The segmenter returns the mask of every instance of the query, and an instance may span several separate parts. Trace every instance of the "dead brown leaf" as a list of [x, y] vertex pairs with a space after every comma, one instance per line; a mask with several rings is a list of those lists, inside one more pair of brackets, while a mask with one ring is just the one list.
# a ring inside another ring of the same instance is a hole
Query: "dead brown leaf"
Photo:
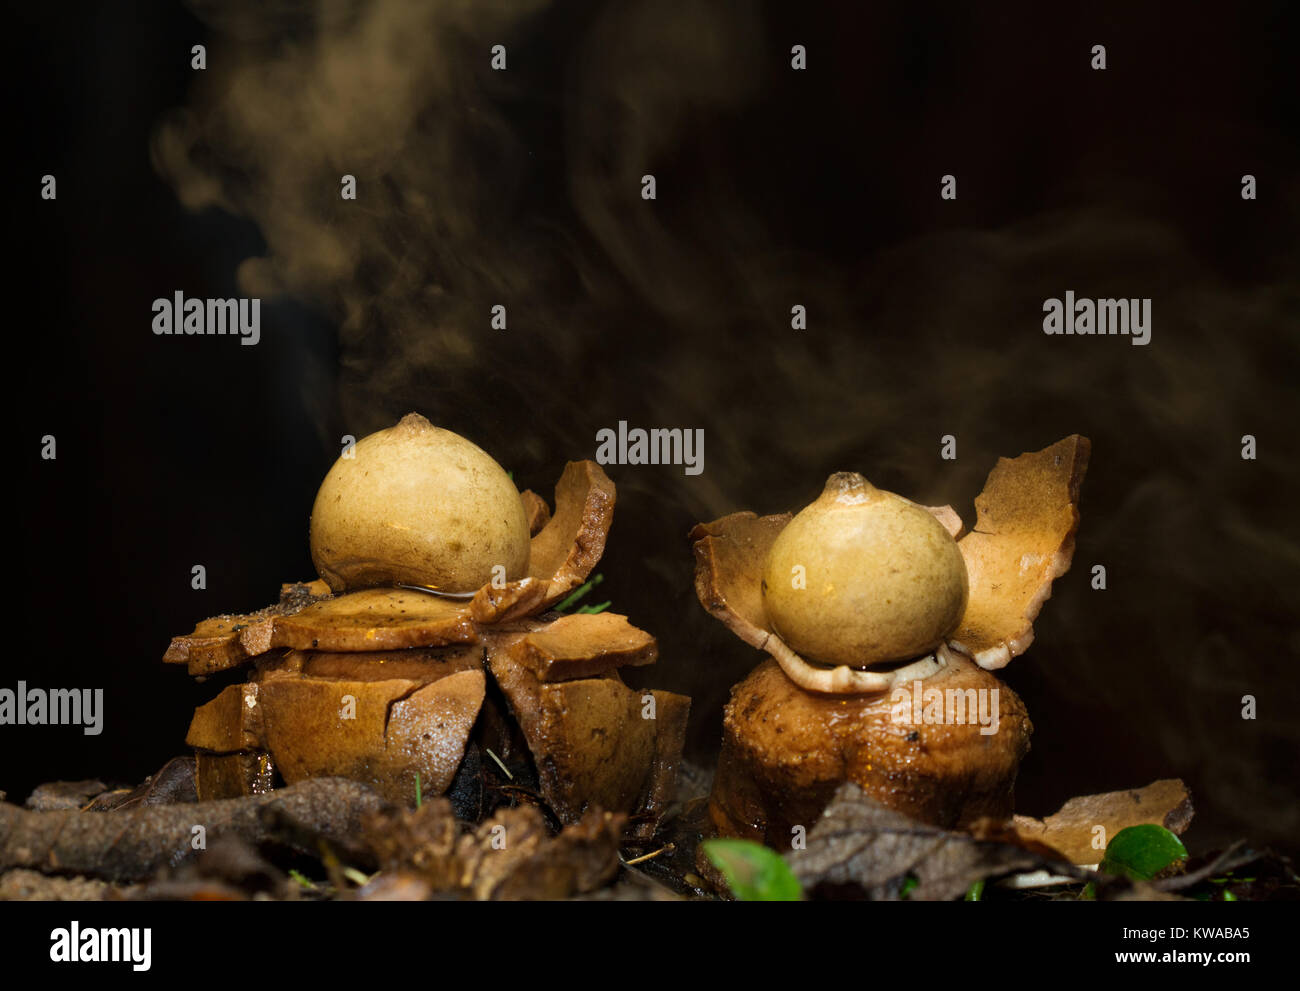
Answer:
[[1074, 869], [1014, 843], [981, 841], [966, 833], [951, 832], [916, 821], [866, 796], [856, 784], [843, 784], [808, 835], [806, 849], [786, 855], [793, 870], [810, 896], [864, 898], [870, 900], [901, 900], [906, 879], [914, 877], [916, 884], [905, 896], [910, 900], [951, 900], [962, 896], [974, 882], [1026, 871], [1045, 869], [1058, 873], [1075, 873]]
[[1077, 864], [1094, 864], [1101, 860], [1106, 843], [1123, 828], [1147, 823], [1160, 825], [1176, 834], [1184, 832], [1193, 816], [1190, 792], [1181, 779], [1161, 779], [1142, 788], [1076, 797], [1068, 800], [1056, 813], [1041, 820], [1018, 815], [1014, 819], [1015, 832], [1022, 838], [1044, 844], [1058, 850], [1071, 862]]

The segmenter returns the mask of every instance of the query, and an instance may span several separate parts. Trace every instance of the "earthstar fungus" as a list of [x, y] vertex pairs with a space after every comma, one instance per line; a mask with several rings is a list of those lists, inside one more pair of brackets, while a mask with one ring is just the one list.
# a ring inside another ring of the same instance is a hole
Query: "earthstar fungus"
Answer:
[[[618, 667], [653, 663], [658, 652], [654, 638], [613, 613], [560, 615], [547, 611], [584, 582], [602, 555], [615, 504], [615, 485], [592, 461], [569, 462], [556, 487], [555, 514], [530, 490], [502, 500], [495, 462], [475, 446], [411, 413], [393, 428], [357, 442], [357, 464], [336, 463], [318, 495], [312, 526], [313, 557], [326, 580], [282, 586], [280, 601], [255, 613], [213, 617], [172, 642], [164, 658], [199, 677], [251, 663], [251, 676], [196, 710], [186, 741], [196, 749], [199, 798], [223, 798], [268, 790], [277, 771], [287, 784], [327, 775], [362, 781], [394, 803], [413, 805], [418, 791], [429, 798], [451, 788], [473, 734], [487, 734], [508, 761], [512, 742], [522, 739], [538, 775], [540, 795], [563, 823], [577, 823], [591, 807], [628, 815], [633, 837], [651, 836], [672, 792], [684, 738], [689, 699], [672, 693], [634, 691], [621, 682]], [[475, 504], [480, 482], [490, 489], [486, 507]], [[521, 551], [511, 535], [521, 527], [529, 537]]]
[[[735, 687], [725, 711], [722, 750], [709, 806], [715, 830], [786, 848], [794, 826], [810, 827], [840, 785], [849, 780], [889, 807], [944, 828], [967, 826], [984, 817], [1009, 819], [1018, 764], [1028, 749], [1032, 726], [1021, 700], [991, 673], [1032, 644], [1032, 624], [1057, 579], [1070, 565], [1079, 518], [1077, 503], [1091, 445], [1076, 434], [1043, 450], [999, 461], [976, 502], [977, 524], [967, 533], [952, 507], [923, 507], [870, 486], [860, 475], [832, 475], [823, 497], [798, 516], [737, 512], [693, 529], [696, 592], [703, 606], [741, 639], [772, 656]], [[969, 704], [969, 716], [949, 710], [937, 719], [914, 719], [900, 699], [934, 690], [945, 706]], [[976, 699], [992, 700], [976, 719]]]

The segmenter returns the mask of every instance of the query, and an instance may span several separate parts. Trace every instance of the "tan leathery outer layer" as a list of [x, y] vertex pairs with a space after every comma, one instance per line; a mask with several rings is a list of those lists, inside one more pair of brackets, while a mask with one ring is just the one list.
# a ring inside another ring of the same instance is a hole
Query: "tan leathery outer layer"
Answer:
[[762, 585], [764, 610], [772, 630], [803, 659], [827, 665], [864, 666], [920, 656], [938, 646], [956, 627], [967, 605], [966, 565], [952, 535], [929, 511], [901, 497], [878, 489], [857, 473], [843, 472], [830, 476], [820, 497], [794, 517], [775, 539], [765, 563]]
[[501, 586], [489, 583], [479, 589], [469, 606], [475, 623], [496, 624], [539, 613], [582, 584], [602, 556], [612, 520], [616, 499], [616, 487], [597, 463], [586, 460], [567, 464], [556, 487], [556, 511], [532, 538], [528, 576]]
[[288, 785], [310, 777], [341, 776], [363, 781], [392, 802], [409, 803], [417, 773], [427, 794], [441, 794], [454, 777], [485, 694], [485, 677], [481, 668], [466, 670], [449, 667], [446, 675], [425, 682], [400, 678], [356, 681], [310, 677], [281, 678], [229, 687], [210, 703], [196, 710], [186, 742], [209, 753], [268, 752]]
[[771, 546], [793, 517], [790, 513], [759, 517], [751, 511], [740, 511], [707, 523], [698, 524], [690, 531], [695, 557], [695, 586], [697, 597], [706, 610], [746, 643], [763, 650], [772, 634], [766, 617], [761, 591], [762, 570]]
[[1014, 785], [1019, 763], [1027, 751], [1032, 727], [1022, 702], [1011, 689], [961, 655], [951, 653], [942, 669], [922, 681], [923, 690], [998, 690], [997, 732], [984, 735], [977, 719], [961, 723], [914, 723], [894, 720], [894, 694], [835, 696], [806, 692], [790, 682], [774, 659], [766, 661], [734, 688], [725, 712], [723, 741], [710, 804], [710, 818], [720, 835], [752, 839], [779, 849], [788, 849], [794, 826], [811, 827], [841, 783], [852, 780], [873, 798], [914, 818], [946, 828], [961, 828], [984, 816], [1005, 819], [1012, 814]]
[[1080, 517], [1078, 506], [1080, 490], [1090, 457], [1090, 439], [1074, 434], [1040, 451], [1024, 453], [1013, 459], [1000, 458], [975, 502], [978, 516], [974, 528], [957, 543], [966, 562], [970, 586], [969, 605], [950, 643], [989, 670], [1001, 668], [1033, 644], [1033, 621], [1051, 594], [1053, 581], [1067, 572], [1071, 564]]
[[666, 805], [682, 747], [690, 703], [688, 697], [654, 690], [655, 718], [645, 718], [646, 692], [628, 688], [614, 671], [598, 677], [546, 683], [514, 658], [510, 650], [488, 650], [488, 669], [504, 694], [532, 752], [543, 797], [562, 823], [576, 822], [588, 807], [660, 813]]
[[519, 493], [505, 471], [483, 450], [464, 437], [434, 426], [419, 414], [407, 414], [397, 425], [362, 438], [350, 454], [337, 459], [318, 491], [310, 522], [311, 555], [319, 573], [335, 592], [386, 584], [422, 585], [453, 593], [471, 593], [492, 579], [494, 567], [503, 567], [506, 580], [519, 579], [529, 571], [529, 522]]

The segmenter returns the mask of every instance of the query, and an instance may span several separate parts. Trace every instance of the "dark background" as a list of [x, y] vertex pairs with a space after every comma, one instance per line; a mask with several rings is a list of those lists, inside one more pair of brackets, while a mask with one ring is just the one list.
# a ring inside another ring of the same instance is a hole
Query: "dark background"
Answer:
[[[924, 4], [648, 3], [103, 4], [12, 11], [13, 70], [9, 391], [17, 425], [11, 490], [21, 559], [3, 686], [105, 688], [106, 730], [97, 738], [70, 727], [0, 728], [0, 786], [16, 801], [42, 780], [91, 777], [134, 783], [180, 752], [191, 711], [237, 674], [200, 685], [159, 661], [169, 639], [208, 615], [271, 603], [280, 582], [313, 577], [306, 539], [310, 504], [346, 433], [362, 436], [414, 409], [476, 441], [528, 486], [548, 495], [566, 460], [594, 456], [596, 431], [618, 424], [705, 429], [705, 471], [611, 465], [620, 498], [600, 595], [660, 639], [661, 661], [635, 680], [693, 694], [692, 755], [711, 763], [727, 689], [761, 659], [702, 611], [692, 591], [689, 526], [740, 508], [770, 513], [807, 504], [832, 470], [851, 469], [923, 503], [950, 503], [973, 523], [972, 500], [995, 461], [1082, 432], [1094, 441], [1075, 565], [1042, 611], [1034, 647], [1000, 674], [1025, 699], [1037, 730], [1017, 788], [1019, 811], [1046, 815], [1068, 797], [1182, 776], [1196, 797], [1193, 849], [1245, 836], [1296, 849], [1298, 740], [1297, 289], [1296, 34], [1282, 3], [1132, 10], [1093, 3], [1066, 14], [1031, 5], [949, 11]], [[1153, 342], [1043, 336], [1041, 302], [1070, 288], [1081, 296], [1153, 297]], [[179, 289], [196, 297], [262, 296], [262, 343], [152, 335], [150, 303]], [[339, 201], [341, 174], [358, 176], [358, 202]], [[488, 50], [506, 44], [509, 71], [489, 72]], [[510, 329], [490, 331], [488, 310], [506, 303]], [[208, 44], [208, 70], [189, 69], [193, 43]], [[957, 175], [959, 200], [939, 199], [942, 174]], [[58, 201], [38, 199], [44, 173], [58, 177]], [[58, 460], [39, 459], [40, 436], [57, 435]], [[789, 329], [793, 304], [808, 306], [809, 330]], [[1258, 177], [1259, 200], [1240, 200], [1242, 174]], [[794, 43], [808, 46], [808, 71], [788, 67]], [[641, 174], [657, 176], [658, 200], [640, 200]], [[940, 436], [957, 436], [958, 460], [939, 459]], [[1244, 433], [1258, 437], [1258, 461], [1239, 457]], [[1089, 589], [1094, 563], [1108, 567], [1109, 588]], [[190, 589], [190, 567], [206, 565], [208, 589]], [[1089, 69], [1095, 43], [1107, 45], [1108, 69]], [[1244, 694], [1258, 698], [1258, 720], [1239, 718]]]

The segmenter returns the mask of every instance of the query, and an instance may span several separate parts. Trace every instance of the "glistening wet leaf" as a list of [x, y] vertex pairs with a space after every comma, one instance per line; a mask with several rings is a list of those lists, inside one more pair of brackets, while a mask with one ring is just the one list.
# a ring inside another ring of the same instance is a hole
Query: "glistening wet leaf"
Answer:
[[801, 885], [780, 855], [760, 844], [745, 840], [727, 839], [713, 839], [703, 843], [705, 853], [713, 864], [723, 875], [736, 899], [744, 901], [799, 901], [802, 897]]
[[1126, 877], [1135, 880], [1151, 880], [1187, 858], [1188, 854], [1182, 842], [1169, 830], [1154, 824], [1143, 824], [1122, 829], [1111, 839], [1099, 868], [1103, 872]]

